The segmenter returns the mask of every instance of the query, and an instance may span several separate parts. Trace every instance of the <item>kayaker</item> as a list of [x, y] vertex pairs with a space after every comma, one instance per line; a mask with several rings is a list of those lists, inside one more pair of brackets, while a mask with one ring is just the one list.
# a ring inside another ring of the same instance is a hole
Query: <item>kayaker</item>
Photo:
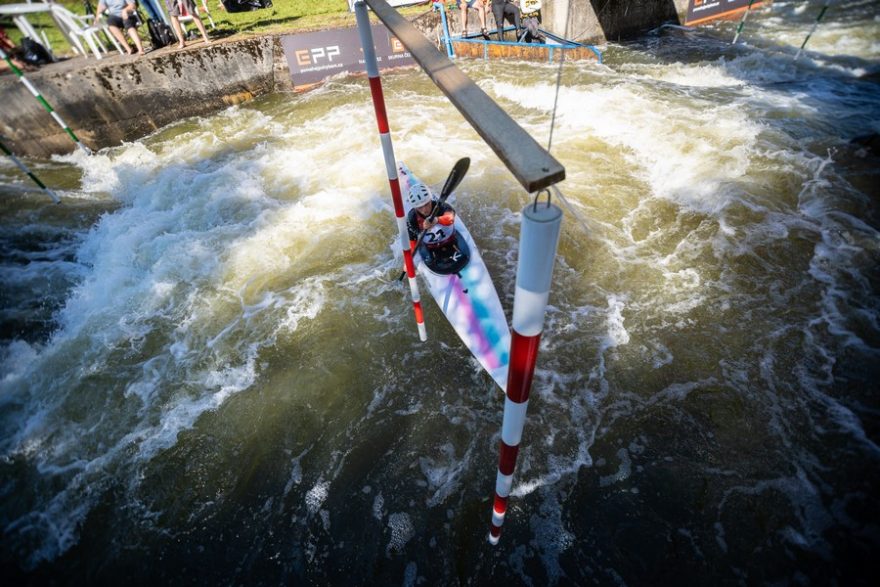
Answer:
[[[435, 258], [443, 258], [454, 253], [455, 234], [454, 229], [455, 211], [448, 203], [436, 201], [433, 193], [424, 183], [418, 182], [411, 185], [407, 195], [407, 200], [412, 207], [407, 216], [407, 226], [411, 249], [415, 246], [421, 231], [426, 231], [422, 241], [428, 253], [425, 261], [430, 264]], [[430, 219], [433, 211], [434, 220]]]

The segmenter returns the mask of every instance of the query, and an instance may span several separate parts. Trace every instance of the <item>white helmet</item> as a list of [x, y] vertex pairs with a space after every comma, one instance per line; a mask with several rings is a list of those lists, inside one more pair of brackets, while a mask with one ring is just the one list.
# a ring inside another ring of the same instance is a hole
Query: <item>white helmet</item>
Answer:
[[416, 182], [411, 185], [408, 192], [407, 197], [409, 204], [414, 208], [421, 206], [433, 200], [433, 195], [430, 189], [423, 182]]

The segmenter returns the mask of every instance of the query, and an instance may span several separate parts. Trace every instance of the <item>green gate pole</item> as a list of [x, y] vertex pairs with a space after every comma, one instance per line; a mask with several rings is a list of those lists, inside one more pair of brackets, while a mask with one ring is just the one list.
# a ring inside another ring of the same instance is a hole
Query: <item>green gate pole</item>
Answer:
[[816, 30], [821, 20], [824, 16], [827, 10], [833, 2], [833, 0], [828, 0], [823, 6], [816, 19], [813, 25], [796, 54], [793, 60], [797, 60], [801, 54], [805, 46], [813, 34]]
[[750, 1], [744, 13], [738, 26], [734, 37], [731, 44], [736, 44], [739, 37], [744, 27], [744, 25], [752, 7], [754, 0], [750, 0]]
[[4, 59], [22, 83], [34, 96], [43, 106], [47, 111], [70, 137], [80, 149], [81, 149], [87, 154], [92, 154], [91, 150], [83, 144], [71, 129], [66, 124], [42, 96], [39, 92], [24, 75], [20, 69], [14, 65], [6, 52], [0, 49], [0, 58]]
[[60, 198], [51, 190], [33, 173], [14, 155], [2, 141], [0, 141], [0, 148], [6, 155], [10, 157], [15, 164], [26, 174], [44, 191], [49, 195], [56, 204], [60, 202]]

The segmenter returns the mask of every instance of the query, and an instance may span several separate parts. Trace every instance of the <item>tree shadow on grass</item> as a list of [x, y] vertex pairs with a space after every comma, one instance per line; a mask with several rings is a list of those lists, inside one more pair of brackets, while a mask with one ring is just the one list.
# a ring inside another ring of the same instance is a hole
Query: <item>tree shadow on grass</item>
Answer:
[[237, 32], [251, 31], [271, 25], [281, 25], [294, 22], [302, 18], [301, 16], [288, 16], [290, 17], [276, 18], [268, 17], [245, 24], [237, 28]]

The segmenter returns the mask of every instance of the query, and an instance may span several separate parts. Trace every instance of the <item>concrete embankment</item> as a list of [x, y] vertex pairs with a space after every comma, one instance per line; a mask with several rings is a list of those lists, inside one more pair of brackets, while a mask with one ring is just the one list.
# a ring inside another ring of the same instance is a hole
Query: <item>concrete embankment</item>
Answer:
[[[629, 0], [622, 2], [607, 0], [543, 0], [542, 21], [544, 28], [579, 42], [597, 44], [634, 37], [668, 22], [683, 23], [687, 14], [688, 0]], [[460, 31], [460, 21], [457, 15], [448, 18], [449, 26], [455, 34]], [[479, 32], [478, 20], [475, 13], [469, 19], [468, 31]], [[488, 16], [490, 27], [495, 20], [490, 11]]]
[[545, 3], [543, 18], [544, 25], [550, 30], [562, 34], [567, 31], [569, 37], [580, 42], [597, 43], [626, 39], [643, 33], [667, 22], [684, 22], [688, 6], [688, 0], [629, 0], [618, 2], [607, 0], [554, 0]]
[[[197, 44], [185, 50], [163, 49], [138, 58], [118, 55], [100, 60], [79, 57], [44, 67], [25, 75], [87, 146], [97, 149], [136, 139], [183, 117], [207, 114], [270, 92], [291, 88], [287, 64], [277, 36], [214, 43], [209, 46]], [[17, 153], [41, 157], [72, 151], [76, 146], [13, 74], [0, 76], [0, 133], [8, 137], [11, 148]]]
[[[98, 149], [138, 139], [155, 130], [184, 117], [208, 114], [267, 93], [293, 89], [280, 35], [259, 38], [219, 41], [207, 46], [196, 44], [183, 50], [164, 48], [139, 58], [115, 55], [101, 60], [80, 57], [49, 65], [26, 75], [87, 147]], [[597, 43], [634, 36], [666, 22], [681, 22], [688, 0], [635, 0], [624, 2], [594, 0], [569, 4], [575, 0], [544, 0], [544, 21], [546, 28], [561, 33], [565, 30], [573, 40]], [[41, 157], [73, 151], [75, 145], [12, 73], [0, 77], [0, 133], [8, 138], [11, 148], [18, 154]], [[431, 38], [436, 37], [437, 15], [428, 13], [416, 20], [416, 25]], [[455, 31], [458, 27], [458, 15], [447, 20]], [[478, 26], [475, 15], [470, 19], [472, 26]]]

